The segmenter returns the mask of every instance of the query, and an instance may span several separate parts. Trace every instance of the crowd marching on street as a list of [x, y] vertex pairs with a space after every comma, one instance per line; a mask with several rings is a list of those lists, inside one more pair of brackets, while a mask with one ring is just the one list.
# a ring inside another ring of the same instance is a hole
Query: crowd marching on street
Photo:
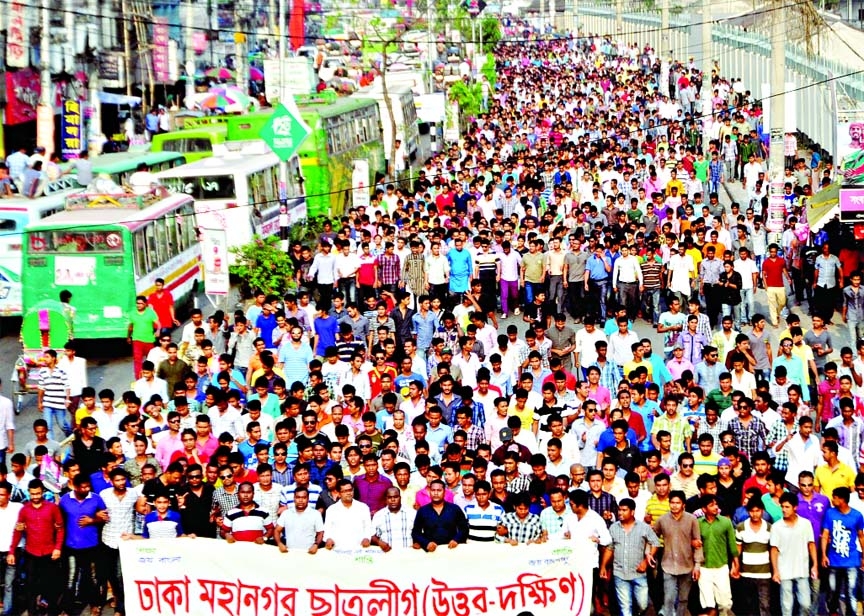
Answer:
[[806, 199], [832, 180], [830, 164], [814, 167], [793, 149], [787, 158], [784, 230], [774, 238], [767, 232], [766, 149], [760, 134], [761, 107], [742, 81], [714, 72], [702, 75], [691, 60], [670, 63], [667, 76], [655, 51], [630, 42], [590, 37], [539, 39], [497, 46], [497, 82], [462, 141], [434, 157], [406, 183], [382, 186], [366, 206], [327, 226], [316, 244], [291, 246], [298, 291], [279, 297], [256, 293], [251, 307], [233, 314], [193, 312], [187, 325], [178, 323], [169, 291], [138, 298], [129, 325], [135, 384], [99, 389], [87, 386], [87, 363], [72, 340], [63, 354], [48, 350], [37, 399], [43, 417], [16, 430], [11, 401], [1, 399], [0, 546], [3, 613], [98, 613], [111, 603], [115, 614], [126, 614], [119, 553], [121, 541], [184, 537], [265, 544], [283, 552], [340, 549], [455, 550], [465, 542], [501, 543], [502, 554], [520, 544], [578, 541], [593, 548], [593, 611], [599, 614], [734, 615], [854, 614], [863, 595], [864, 507], [864, 298], [860, 273], [838, 259], [839, 246], [822, 234], [811, 266], [803, 256], [814, 244], [805, 219]]

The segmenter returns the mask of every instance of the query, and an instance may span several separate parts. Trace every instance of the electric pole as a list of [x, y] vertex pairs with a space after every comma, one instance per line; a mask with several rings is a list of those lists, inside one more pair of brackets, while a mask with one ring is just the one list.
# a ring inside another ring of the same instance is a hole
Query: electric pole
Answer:
[[52, 97], [52, 89], [50, 67], [50, 0], [41, 0], [40, 23], [41, 23], [40, 42], [40, 97], [37, 109], [37, 144], [45, 149], [45, 160], [49, 160], [54, 150], [54, 111]]
[[713, 111], [711, 107], [712, 90], [711, 73], [713, 64], [712, 23], [711, 0], [702, 0], [702, 17], [703, 21], [701, 32], [703, 57], [702, 62], [702, 87], [700, 95], [702, 106], [703, 123], [704, 129], [702, 139], [702, 149], [706, 154], [710, 139], [710, 130], [711, 124], [709, 116], [713, 116]]
[[772, 57], [770, 115], [770, 136], [769, 169], [772, 191], [779, 185], [779, 192], [782, 192], [782, 180], [784, 168], [784, 151], [785, 105], [785, 56], [786, 18], [784, 14], [785, 0], [774, 0], [773, 5], [772, 28], [771, 32], [772, 46]]
[[617, 39], [621, 37], [623, 33], [623, 0], [616, 0], [615, 8], [616, 18], [616, 31]]
[[668, 80], [670, 67], [669, 62], [670, 45], [669, 44], [669, 0], [660, 0], [661, 16], [661, 24], [659, 57], [661, 62], [661, 67], [660, 90], [662, 94], [669, 95], [669, 85]]
[[193, 13], [194, 7], [191, 0], [187, 0], [185, 4], [185, 9], [184, 13], [185, 17], [184, 34], [185, 42], [185, 70], [186, 74], [185, 91], [185, 105], [187, 109], [192, 109], [195, 91], [195, 80], [196, 66], [195, 53], [193, 41], [194, 17]]

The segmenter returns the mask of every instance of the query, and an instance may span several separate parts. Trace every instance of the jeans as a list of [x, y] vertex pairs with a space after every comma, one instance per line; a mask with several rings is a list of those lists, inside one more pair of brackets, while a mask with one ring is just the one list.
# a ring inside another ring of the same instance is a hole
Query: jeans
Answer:
[[549, 280], [549, 291], [547, 299], [555, 305], [557, 312], [563, 312], [564, 300], [565, 297], [563, 285], [563, 276], [559, 275], [550, 275]]
[[13, 593], [17, 570], [15, 565], [9, 565], [5, 562], [9, 552], [0, 552], [0, 564], [5, 570], [2, 578], [4, 583], [3, 602], [3, 615], [13, 614]]
[[684, 616], [684, 612], [687, 607], [692, 581], [692, 574], [688, 573], [677, 575], [673, 575], [665, 572], [663, 573], [664, 589], [664, 595], [663, 612], [664, 616]]
[[581, 319], [585, 312], [585, 308], [583, 299], [584, 293], [584, 284], [582, 280], [568, 280], [567, 293], [569, 312], [572, 318], [577, 319]]
[[737, 580], [733, 580], [733, 594], [735, 598], [734, 610], [736, 614], [747, 614], [763, 616], [771, 616], [771, 579], [757, 579], [741, 577]]
[[55, 422], [62, 433], [62, 440], [71, 433], [71, 428], [67, 409], [44, 406], [43, 411], [43, 416], [47, 423], [47, 427], [49, 436], [53, 434], [53, 426]]
[[532, 303], [536, 294], [539, 292], [544, 291], [544, 284], [540, 282], [535, 282], [525, 281], [525, 305]]
[[652, 324], [657, 325], [659, 321], [660, 309], [661, 289], [649, 290], [647, 289], [642, 293], [643, 315], [647, 318], [650, 311]]
[[589, 278], [589, 292], [591, 300], [590, 304], [589, 313], [594, 315], [601, 324], [606, 320], [606, 299], [608, 292], [608, 279], [596, 281]]
[[807, 614], [811, 606], [810, 585], [810, 581], [807, 577], [785, 580], [781, 580], [780, 587], [780, 592], [781, 612], [782, 616], [792, 616], [795, 598], [797, 598], [799, 609], [801, 614]]
[[102, 555], [98, 562], [97, 577], [98, 578], [102, 604], [104, 604], [106, 599], [107, 586], [109, 582], [114, 594], [115, 611], [121, 613], [126, 614], [125, 603], [125, 595], [123, 585], [123, 578], [119, 553], [119, 549], [113, 549], [103, 544], [101, 547]]
[[635, 320], [639, 309], [639, 287], [638, 282], [629, 283], [619, 282], [618, 287], [617, 300], [620, 306], [626, 308], [628, 319]]
[[614, 586], [621, 616], [637, 616], [643, 613], [648, 607], [648, 591], [647, 576], [644, 574], [631, 580], [625, 580], [614, 576]]
[[828, 582], [829, 586], [828, 601], [828, 611], [832, 613], [838, 612], [840, 604], [841, 598], [844, 600], [847, 609], [846, 614], [856, 614], [856, 608], [855, 594], [857, 581], [858, 569], [854, 567], [846, 568], [839, 568], [831, 567], [828, 571]]
[[854, 321], [849, 319], [846, 325], [848, 329], [850, 338], [854, 349], [858, 340], [864, 338], [864, 322]]
[[52, 560], [50, 555], [44, 556], [35, 556], [28, 553], [25, 558], [25, 567], [26, 573], [28, 601], [28, 614], [38, 614], [37, 608], [39, 599], [48, 604], [48, 614], [57, 613], [58, 585], [61, 579], [61, 560]]
[[754, 313], [754, 289], [741, 289], [741, 302], [738, 307], [739, 311], [739, 328], [745, 323], [749, 324]]
[[68, 574], [66, 595], [63, 602], [67, 612], [72, 612], [76, 602], [93, 607], [101, 607], [104, 602], [101, 598], [101, 593], [94, 574], [99, 566], [100, 546], [84, 549], [67, 549], [67, 564]]
[[338, 288], [343, 294], [345, 303], [357, 303], [356, 292], [356, 282], [354, 278], [340, 278], [338, 281]]

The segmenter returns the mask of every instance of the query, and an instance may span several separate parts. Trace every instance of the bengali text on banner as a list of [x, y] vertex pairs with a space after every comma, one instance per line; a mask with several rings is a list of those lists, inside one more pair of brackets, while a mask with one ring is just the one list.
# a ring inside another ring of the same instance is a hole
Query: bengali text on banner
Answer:
[[298, 551], [281, 554], [275, 547], [254, 544], [226, 543], [215, 539], [183, 539], [171, 540], [125, 541], [120, 548], [128, 614], [255, 616], [474, 616], [478, 615], [513, 616], [527, 610], [535, 616], [580, 616], [589, 614], [593, 565], [583, 556], [591, 551], [575, 542], [526, 546], [492, 545], [461, 545], [452, 551], [442, 547], [430, 554], [417, 550], [392, 551], [386, 554], [376, 549], [339, 552], [322, 550], [314, 556]]

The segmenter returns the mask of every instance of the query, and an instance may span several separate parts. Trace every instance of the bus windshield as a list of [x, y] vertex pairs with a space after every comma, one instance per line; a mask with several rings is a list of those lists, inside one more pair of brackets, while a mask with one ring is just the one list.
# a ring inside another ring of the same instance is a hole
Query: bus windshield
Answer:
[[114, 253], [123, 251], [123, 235], [117, 231], [78, 231], [72, 232], [64, 230], [58, 231], [32, 232], [28, 234], [31, 254], [42, 253], [108, 252]]
[[161, 178], [161, 183], [172, 192], [186, 194], [197, 200], [232, 199], [236, 197], [235, 178], [231, 175], [219, 176], [191, 177], [184, 178], [176, 177]]

